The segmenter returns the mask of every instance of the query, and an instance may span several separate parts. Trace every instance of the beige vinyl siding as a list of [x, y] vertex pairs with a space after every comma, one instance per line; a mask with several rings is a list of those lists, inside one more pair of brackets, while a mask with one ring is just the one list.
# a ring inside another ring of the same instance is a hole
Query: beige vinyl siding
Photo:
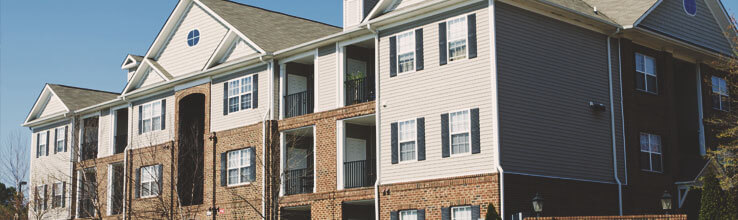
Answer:
[[[488, 15], [485, 2], [464, 9], [442, 14], [420, 22], [423, 26], [405, 25], [387, 34], [419, 28], [423, 28], [424, 65], [426, 69], [416, 72], [399, 74], [395, 77], [389, 78], [389, 36], [381, 36], [379, 50], [381, 94], [381, 101], [388, 105], [381, 109], [381, 178], [383, 184], [450, 177], [494, 172], [495, 148], [493, 137], [492, 108], [490, 93], [492, 88], [490, 81], [490, 58], [488, 24]], [[455, 61], [439, 67], [438, 32], [438, 23], [447, 18], [470, 12], [477, 13], [478, 58]], [[480, 108], [480, 125], [481, 153], [442, 158], [440, 114], [471, 108]], [[390, 124], [398, 121], [412, 119], [424, 116], [425, 123], [426, 161], [391, 164], [391, 138]]]
[[[269, 110], [269, 78], [270, 74], [266, 67], [256, 67], [260, 68], [258, 71], [250, 74], [258, 74], [258, 108], [241, 110], [224, 115], [223, 112], [224, 91], [223, 90], [225, 81], [214, 81], [211, 85], [211, 95], [210, 104], [211, 108], [210, 112], [211, 122], [210, 131], [213, 132], [251, 125], [262, 121], [265, 113]], [[229, 77], [227, 80], [238, 78], [246, 75]]]
[[50, 94], [46, 105], [40, 113], [38, 118], [44, 117], [63, 112], [66, 112], [66, 108], [59, 98], [54, 95], [50, 93], [48, 94]]
[[43, 156], [36, 159], [36, 135], [41, 132], [49, 131], [49, 146], [54, 148], [53, 140], [55, 140], [54, 129], [59, 128], [64, 128], [64, 126], [69, 126], [67, 136], [70, 140], [73, 135], [71, 133], [72, 128], [70, 123], [65, 123], [31, 133], [31, 156], [29, 182], [28, 188], [34, 191], [36, 186], [43, 184], [48, 184], [47, 198], [51, 198], [51, 187], [53, 183], [60, 181], [65, 181], [67, 185], [65, 196], [66, 202], [66, 208], [51, 209], [51, 200], [48, 201], [48, 210], [44, 215], [44, 219], [62, 219], [67, 217], [70, 211], [71, 202], [70, 198], [71, 192], [71, 176], [70, 171], [72, 167], [70, 157], [72, 150], [70, 146], [73, 142], [67, 139], [68, 149], [67, 153], [61, 152], [54, 155], [53, 149], [49, 148], [49, 156]]
[[236, 44], [231, 48], [231, 52], [226, 59], [224, 63], [230, 61], [243, 57], [256, 53], [257, 51], [252, 48], [252, 47], [242, 40], [238, 40]]
[[[133, 105], [133, 108], [129, 110], [132, 116], [129, 122], [131, 126], [130, 133], [132, 137], [130, 145], [135, 149], [136, 148], [146, 147], [164, 143], [173, 140], [174, 136], [173, 129], [174, 131], [174, 116], [175, 118], [174, 110], [175, 102], [174, 95], [151, 100], [144, 103], [137, 103], [137, 105]], [[166, 99], [166, 127], [162, 130], [150, 131], [145, 133], [139, 134], [138, 130], [139, 106], [155, 101]]]
[[149, 68], [145, 76], [145, 79], [142, 80], [140, 86], [136, 87], [139, 88], [140, 88], [148, 86], [159, 82], [164, 81], [164, 80], [159, 74], [157, 71], [151, 68]]
[[112, 130], [112, 125], [113, 115], [109, 113], [109, 109], [107, 109], [100, 115], [99, 119], [98, 144], [98, 158], [109, 156], [113, 153], [111, 151], [111, 147], [113, 140], [112, 133], [111, 128]]
[[[162, 51], [157, 60], [164, 69], [175, 77], [202, 70], [213, 53], [228, 31], [226, 27], [206, 12], [198, 4], [193, 4], [190, 8]], [[194, 29], [198, 29], [200, 33], [199, 43], [191, 48], [187, 43], [187, 37], [189, 32]]]
[[315, 104], [316, 112], [324, 111], [334, 109], [337, 107], [338, 87], [338, 83], [337, 56], [335, 44], [319, 48], [318, 56], [316, 62], [315, 83], [316, 81], [315, 90]]

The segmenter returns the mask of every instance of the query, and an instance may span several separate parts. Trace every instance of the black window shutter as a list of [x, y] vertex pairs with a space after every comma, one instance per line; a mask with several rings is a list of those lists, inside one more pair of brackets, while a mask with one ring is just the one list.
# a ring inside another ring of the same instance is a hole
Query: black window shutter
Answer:
[[136, 169], [135, 180], [135, 198], [139, 198], [140, 196], [140, 192], [141, 184], [140, 179], [141, 181], [141, 172], [140, 168], [138, 168]]
[[50, 155], [49, 154], [49, 142], [50, 132], [48, 129], [46, 132], [46, 156]]
[[138, 133], [139, 135], [142, 134], [142, 115], [143, 117], [142, 110], [142, 105], [139, 105], [138, 112]]
[[390, 220], [399, 220], [399, 218], [398, 211], [391, 211], [390, 216]]
[[56, 208], [53, 206], [55, 205], [54, 202], [56, 191], [55, 183], [51, 185], [53, 186], [50, 188], [52, 188], [51, 192], [52, 191], [51, 195], [52, 199], [52, 208]]
[[391, 126], [391, 156], [392, 164], [397, 164], [398, 162], [398, 125], [395, 121], [395, 123], [391, 123], [390, 128]]
[[220, 157], [221, 159], [221, 173], [220, 171], [221, 176], [220, 180], [221, 184], [219, 185], [224, 186], [228, 185], [227, 184], [227, 175], [226, 177], [227, 171], [227, 152], [223, 152], [225, 153], [221, 153]]
[[397, 40], [396, 36], [393, 36], [389, 38], [390, 49], [389, 47], [390, 53], [390, 77], [395, 77], [397, 74]]
[[68, 130], [68, 126], [65, 126], [64, 133], [64, 144], [63, 149], [64, 147], [64, 152], [67, 152], [67, 148], [68, 132], [69, 132]]
[[254, 74], [253, 76], [252, 83], [252, 106], [250, 106], [254, 109], [258, 108], [258, 74]]
[[162, 183], [163, 177], [163, 164], [162, 166], [161, 164], [157, 166], [158, 178], [157, 183], [159, 191], [158, 192], [159, 195], [162, 194], [162, 190], [163, 182]]
[[439, 23], [439, 61], [440, 65], [444, 65], [447, 64], [447, 45], [446, 26], [446, 22], [441, 22], [443, 23]]
[[421, 117], [416, 119], [416, 123], [417, 147], [417, 161], [421, 161], [425, 160], [426, 153], [425, 146], [425, 127], [424, 118]]
[[40, 133], [37, 133], [36, 136], [36, 157], [37, 159], [40, 155]]
[[471, 153], [473, 154], [477, 154], [481, 152], [480, 144], [480, 131], [479, 114], [479, 110], [478, 108], [470, 109], [471, 134]]
[[442, 157], [445, 158], [450, 156], [450, 152], [449, 121], [449, 115], [450, 114], [446, 113], [441, 115], [441, 132], [442, 138], [441, 136], [442, 144]]
[[61, 207], [65, 207], [66, 199], [66, 182], [62, 182], [61, 197]]
[[473, 205], [475, 206], [471, 206], [471, 215], [472, 219], [479, 219], [480, 217], [480, 206], [478, 205]]
[[424, 68], [424, 64], [423, 43], [423, 30], [424, 29], [420, 28], [415, 30], [415, 41], [416, 59], [416, 70], [423, 70]]
[[[417, 212], [417, 219], [419, 220], [423, 220], [427, 219], [425, 217], [425, 210], [423, 209], [418, 209]], [[476, 219], [472, 218], [474, 219], [472, 220], [478, 220]]]
[[161, 130], [165, 130], [166, 129], [165, 124], [166, 126], [166, 99], [163, 99], [161, 102]]
[[441, 210], [441, 219], [444, 220], [451, 220], [451, 212], [449, 207], [442, 207]]
[[227, 115], [228, 113], [228, 82], [225, 82], [224, 85], [223, 102], [223, 115]]
[[477, 49], [476, 18], [476, 14], [471, 14], [467, 16], [468, 34], [468, 55], [470, 59], [473, 58], [477, 57]]
[[256, 171], [255, 162], [256, 160], [255, 149], [253, 146], [249, 151], [251, 159], [250, 162], [250, 171], [251, 169], [250, 176], [250, 181], [255, 181], [255, 176]]
[[[44, 196], [43, 206], [43, 210], [47, 210], [48, 206], [47, 207], [48, 195], [50, 195], [46, 192], [48, 192], [48, 185], [44, 185], [44, 194], [43, 198]], [[47, 144], [47, 148], [48, 150], [48, 146]], [[48, 141], [48, 138], [47, 139]]]
[[53, 143], [55, 143], [54, 147], [54, 151], [53, 151], [55, 155], [57, 152], [57, 148], [56, 144], [57, 146], [56, 138], [57, 140], [58, 134], [58, 129], [54, 129], [55, 133], [54, 139], [56, 140]]

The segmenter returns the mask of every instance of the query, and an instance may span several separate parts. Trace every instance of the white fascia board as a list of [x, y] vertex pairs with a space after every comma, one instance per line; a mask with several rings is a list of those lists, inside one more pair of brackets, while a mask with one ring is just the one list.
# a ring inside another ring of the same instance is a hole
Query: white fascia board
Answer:
[[[38, 114], [41, 109], [39, 108], [46, 106], [47, 103], [51, 100], [52, 96], [56, 96], [58, 99], [58, 97], [51, 87], [47, 84], [44, 87], [44, 88], [34, 104], [31, 109], [31, 110], [24, 121], [25, 122], [21, 125], [24, 126], [30, 123], [30, 118], [34, 115]], [[63, 101], [59, 100], [63, 103], [62, 104], [66, 110], [67, 111], [61, 114], [65, 114], [70, 112], [70, 110]], [[35, 119], [39, 121], [40, 118]]]
[[636, 27], [656, 8], [661, 4], [663, 0], [659, 0], [653, 5], [642, 15], [631, 25], [627, 25], [622, 28], [627, 29], [628, 29]]
[[266, 54], [266, 52], [247, 37], [237, 29], [220, 16], [198, 0], [192, 0], [196, 3], [204, 10], [209, 14], [214, 17], [223, 24], [230, 30], [233, 30], [236, 34], [255, 48], [259, 53]]
[[206, 70], [213, 66], [218, 62], [220, 62], [223, 58], [229, 54], [232, 46], [234, 42], [238, 39], [236, 34], [233, 30], [229, 30], [222, 40], [221, 40], [213, 53], [202, 70]]
[[167, 20], [152, 44], [149, 48], [143, 58], [148, 58], [153, 57], [154, 50], [158, 54], [163, 45], [170, 37], [171, 33], [178, 26], [180, 22], [183, 18], [185, 13], [191, 4], [193, 0], [180, 0], [176, 7], [175, 7]]

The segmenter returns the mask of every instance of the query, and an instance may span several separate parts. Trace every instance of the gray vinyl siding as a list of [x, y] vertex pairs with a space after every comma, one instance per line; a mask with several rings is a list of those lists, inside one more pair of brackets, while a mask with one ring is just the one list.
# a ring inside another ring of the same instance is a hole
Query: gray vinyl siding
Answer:
[[[498, 85], [501, 157], [502, 165], [506, 172], [606, 182], [613, 182], [612, 147], [610, 116], [607, 47], [606, 36], [512, 6], [504, 4], [496, 4], [496, 13]], [[587, 104], [592, 101], [607, 105], [607, 112], [592, 112]]]
[[[493, 135], [492, 112], [490, 59], [489, 28], [487, 3], [483, 2], [463, 9], [441, 14], [385, 31], [381, 31], [379, 47], [379, 68], [378, 75], [381, 85], [381, 102], [386, 103], [387, 107], [381, 107], [381, 137], [380, 150], [381, 180], [382, 184], [442, 178], [494, 172], [495, 150]], [[442, 158], [441, 137], [441, 114], [471, 108], [480, 108], [481, 153]], [[438, 24], [448, 18], [469, 13], [476, 13], [477, 18], [478, 50], [478, 57], [451, 62], [443, 66], [439, 66], [438, 31]], [[423, 27], [423, 42], [425, 69], [420, 71], [399, 74], [395, 77], [389, 77], [389, 38], [397, 33]], [[390, 123], [413, 119], [425, 117], [425, 144], [426, 152], [424, 161], [391, 163]]]
[[315, 83], [316, 81], [315, 90], [315, 104], [316, 112], [325, 111], [334, 109], [338, 106], [337, 102], [338, 90], [338, 80], [339, 78], [337, 66], [337, 60], [336, 45], [330, 45], [318, 49], [318, 56], [316, 60]]
[[[662, 0], [664, 1], [648, 15], [638, 26], [643, 27], [711, 50], [717, 52], [729, 55], [732, 55], [731, 47], [720, 26], [710, 10], [704, 0], [696, 0], [697, 4], [697, 14], [693, 16], [688, 15], [684, 9], [682, 0]], [[719, 10], [715, 13], [722, 13]]]
[[[230, 129], [241, 127], [258, 123], [262, 121], [265, 113], [269, 110], [269, 78], [270, 74], [266, 65], [261, 66], [238, 72], [225, 76], [214, 79], [211, 85], [210, 108], [211, 132], [215, 132]], [[241, 110], [223, 115], [224, 90], [224, 84], [226, 81], [251, 74], [258, 74], [258, 108]]]
[[66, 109], [64, 105], [59, 98], [54, 95], [51, 94], [47, 97], [49, 97], [49, 99], [46, 105], [41, 112], [37, 118], [40, 118], [63, 112], [66, 112]]

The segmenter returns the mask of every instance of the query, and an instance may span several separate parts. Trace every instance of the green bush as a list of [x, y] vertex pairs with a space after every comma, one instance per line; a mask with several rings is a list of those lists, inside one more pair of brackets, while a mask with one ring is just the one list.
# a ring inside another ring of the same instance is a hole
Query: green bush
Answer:
[[491, 203], [490, 202], [487, 209], [487, 213], [485, 219], [486, 220], [501, 220], [501, 218], [498, 213], [497, 213], [495, 208], [493, 204]]
[[735, 189], [731, 191], [723, 191], [717, 178], [711, 174], [707, 174], [703, 179], [703, 184], [701, 198], [701, 204], [699, 218], [701, 220], [730, 219], [738, 219], [738, 208], [736, 202], [736, 197], [738, 196]]

